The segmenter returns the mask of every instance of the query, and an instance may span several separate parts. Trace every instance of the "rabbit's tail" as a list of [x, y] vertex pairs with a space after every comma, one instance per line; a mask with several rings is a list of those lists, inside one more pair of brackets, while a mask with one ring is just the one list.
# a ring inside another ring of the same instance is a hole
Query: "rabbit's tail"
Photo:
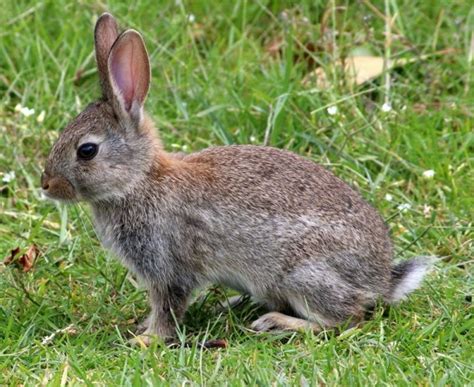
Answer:
[[393, 266], [391, 272], [392, 278], [390, 294], [387, 300], [388, 302], [393, 303], [397, 302], [405, 298], [410, 293], [419, 287], [425, 275], [430, 269], [436, 261], [436, 257], [426, 256], [420, 256], [409, 260], [400, 262]]

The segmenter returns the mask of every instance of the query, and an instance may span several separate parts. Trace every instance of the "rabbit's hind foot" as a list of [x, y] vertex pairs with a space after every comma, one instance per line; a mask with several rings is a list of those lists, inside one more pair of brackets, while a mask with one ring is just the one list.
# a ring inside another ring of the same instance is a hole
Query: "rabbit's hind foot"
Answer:
[[321, 331], [325, 328], [317, 323], [303, 319], [289, 316], [279, 312], [269, 312], [260, 317], [251, 324], [251, 329], [257, 332], [271, 332], [298, 331], [311, 330], [316, 333]]

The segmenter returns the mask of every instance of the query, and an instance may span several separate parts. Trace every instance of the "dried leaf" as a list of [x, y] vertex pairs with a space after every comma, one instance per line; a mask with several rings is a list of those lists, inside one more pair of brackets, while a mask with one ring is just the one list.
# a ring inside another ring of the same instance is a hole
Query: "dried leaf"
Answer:
[[216, 340], [211, 340], [205, 341], [202, 345], [202, 347], [207, 349], [216, 348], [227, 348], [228, 344], [226, 340], [224, 339], [214, 339]]
[[316, 62], [314, 58], [315, 54], [319, 51], [321, 51], [321, 47], [311, 42], [307, 42], [309, 43], [304, 44], [304, 46], [301, 53], [295, 55], [295, 62], [302, 61], [306, 62], [308, 66], [308, 70], [309, 69], [315, 68]]
[[59, 223], [46, 220], [44, 220], [43, 223], [44, 226], [50, 229], [57, 230], [59, 230], [61, 226], [60, 225]]
[[23, 272], [27, 272], [31, 270], [36, 260], [39, 255], [39, 249], [35, 246], [37, 245], [31, 245], [25, 254], [24, 254], [20, 257], [18, 261], [21, 266], [22, 266], [23, 270]]
[[192, 39], [197, 42], [202, 42], [205, 40], [206, 36], [206, 30], [205, 25], [200, 23], [195, 22], [191, 24], [190, 29], [190, 34]]
[[[360, 85], [368, 81], [377, 77], [383, 73], [385, 69], [384, 66], [384, 58], [380, 57], [372, 56], [354, 56], [347, 59], [345, 64], [344, 71], [350, 83], [355, 83], [356, 85]], [[387, 70], [393, 67], [391, 61], [387, 61]]]
[[412, 108], [415, 112], [419, 113], [423, 113], [426, 111], [438, 111], [443, 109], [447, 109], [449, 108], [453, 109], [457, 106], [453, 103], [449, 103], [437, 101], [432, 101], [434, 102], [424, 103], [417, 103], [413, 104]]
[[12, 249], [9, 255], [6, 256], [3, 261], [3, 264], [6, 266], [10, 264], [14, 261], [16, 255], [20, 252], [20, 248], [19, 247], [15, 247], [17, 248]]
[[[336, 69], [344, 73], [347, 83], [351, 85], [360, 85], [368, 81], [376, 78], [383, 74], [383, 72], [397, 67], [401, 67], [410, 63], [414, 63], [418, 61], [424, 60], [432, 56], [443, 55], [447, 55], [457, 51], [454, 49], [447, 49], [413, 58], [404, 58], [392, 60], [385, 62], [383, 57], [366, 55], [355, 55], [347, 57], [344, 61], [339, 60], [335, 64]], [[302, 83], [305, 85], [314, 84], [320, 88], [328, 88], [331, 84], [329, 74], [321, 67], [319, 67], [304, 77]]]
[[[307, 42], [305, 43], [298, 43], [294, 49], [293, 60], [294, 63], [306, 63], [308, 68], [309, 69], [313, 69], [316, 63], [314, 57], [316, 52], [321, 51], [321, 47], [311, 42]], [[285, 45], [285, 41], [283, 37], [277, 36], [264, 45], [264, 49], [268, 56], [275, 59], [281, 59], [283, 54], [283, 49]]]
[[[360, 85], [381, 75], [384, 71], [384, 58], [375, 56], [354, 56], [346, 58], [344, 66], [341, 61], [336, 62], [335, 66], [340, 70], [343, 69], [346, 80], [348, 84], [356, 85]], [[322, 67], [319, 67], [303, 79], [303, 84], [316, 83], [316, 86], [320, 88], [328, 88], [330, 85], [329, 77]], [[389, 62], [387, 67], [389, 69], [393, 67], [393, 62]]]
[[284, 43], [284, 39], [280, 36], [274, 38], [268, 42], [265, 46], [265, 50], [270, 56], [274, 58], [278, 58], [281, 56]]

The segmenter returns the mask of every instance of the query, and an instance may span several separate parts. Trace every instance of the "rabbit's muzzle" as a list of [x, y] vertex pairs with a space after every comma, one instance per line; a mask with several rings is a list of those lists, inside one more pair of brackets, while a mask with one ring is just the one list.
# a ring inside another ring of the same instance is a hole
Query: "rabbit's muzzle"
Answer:
[[51, 176], [46, 170], [41, 177], [41, 185], [44, 194], [48, 197], [52, 199], [60, 200], [69, 201], [76, 199], [76, 195], [75, 190], [72, 184], [65, 177], [61, 176]]

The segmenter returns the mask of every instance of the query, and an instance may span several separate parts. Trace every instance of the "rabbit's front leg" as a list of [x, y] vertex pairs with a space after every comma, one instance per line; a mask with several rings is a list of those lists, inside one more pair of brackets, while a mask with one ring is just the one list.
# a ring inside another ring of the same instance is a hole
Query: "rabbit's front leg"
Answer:
[[188, 299], [191, 291], [179, 285], [171, 285], [165, 286], [151, 285], [149, 288], [149, 295], [151, 307], [150, 314], [145, 321], [146, 328], [143, 333], [131, 340], [133, 344], [149, 345], [154, 337], [158, 337], [166, 341], [171, 339], [176, 336], [176, 324], [180, 322], [186, 310]]

